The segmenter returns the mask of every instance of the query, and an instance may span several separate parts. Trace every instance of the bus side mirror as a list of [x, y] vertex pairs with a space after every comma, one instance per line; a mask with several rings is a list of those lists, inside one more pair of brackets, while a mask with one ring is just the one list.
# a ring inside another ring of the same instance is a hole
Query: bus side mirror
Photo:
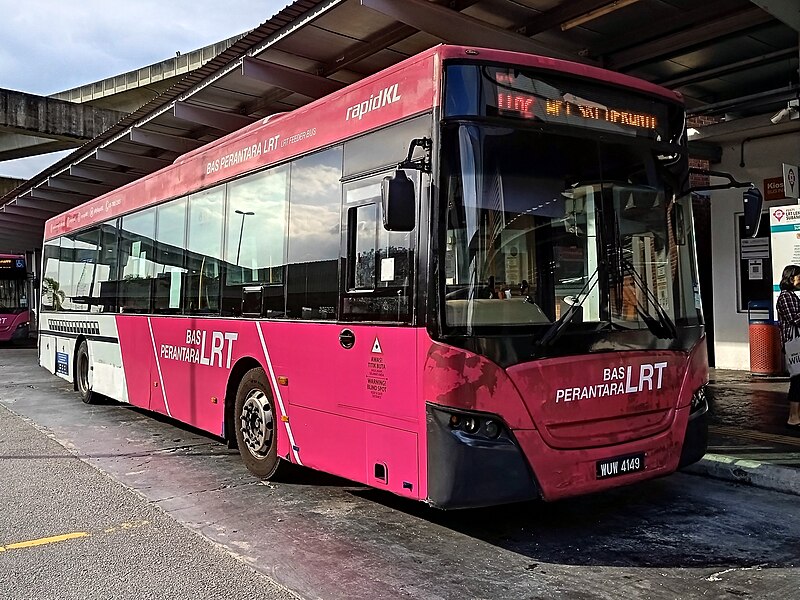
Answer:
[[755, 237], [759, 228], [762, 211], [763, 197], [760, 191], [756, 187], [752, 187], [743, 191], [743, 200], [744, 222], [745, 234], [751, 238]]
[[403, 170], [398, 169], [393, 176], [388, 176], [383, 179], [382, 184], [383, 225], [385, 230], [404, 232], [412, 231], [415, 226], [415, 215], [416, 211], [415, 202], [416, 194], [414, 184], [407, 176]]

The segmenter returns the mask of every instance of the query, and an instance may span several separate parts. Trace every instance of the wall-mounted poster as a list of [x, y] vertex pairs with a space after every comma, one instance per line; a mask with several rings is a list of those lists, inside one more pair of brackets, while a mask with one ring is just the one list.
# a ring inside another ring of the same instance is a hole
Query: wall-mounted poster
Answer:
[[770, 216], [771, 250], [772, 260], [773, 308], [779, 293], [779, 285], [782, 272], [785, 266], [791, 264], [800, 265], [800, 206], [796, 204], [769, 208]]

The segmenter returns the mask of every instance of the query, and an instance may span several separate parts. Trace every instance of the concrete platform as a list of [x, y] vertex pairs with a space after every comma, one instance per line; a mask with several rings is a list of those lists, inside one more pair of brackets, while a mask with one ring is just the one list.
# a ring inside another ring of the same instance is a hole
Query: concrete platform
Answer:
[[800, 428], [787, 427], [788, 406], [786, 398], [789, 383], [786, 377], [766, 378], [752, 375], [748, 372], [711, 369], [709, 385], [710, 440], [708, 454], [698, 463], [688, 468], [687, 472], [782, 492], [800, 495]]

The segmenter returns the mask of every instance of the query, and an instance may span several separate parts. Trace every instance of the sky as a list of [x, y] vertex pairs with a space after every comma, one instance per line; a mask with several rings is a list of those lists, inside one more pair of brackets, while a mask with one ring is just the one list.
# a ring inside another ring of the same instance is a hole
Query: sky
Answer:
[[[41, 95], [48, 95], [126, 72], [218, 42], [257, 27], [289, 4], [290, 0], [130, 0], [119, 2], [100, 0], [0, 0], [0, 87]], [[0, 176], [26, 178], [33, 176], [69, 153], [61, 152], [20, 160], [0, 162]]]

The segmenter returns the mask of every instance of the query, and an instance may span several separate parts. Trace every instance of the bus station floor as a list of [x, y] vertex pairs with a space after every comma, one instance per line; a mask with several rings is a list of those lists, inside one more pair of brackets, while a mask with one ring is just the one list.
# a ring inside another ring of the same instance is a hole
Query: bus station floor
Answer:
[[707, 454], [701, 462], [689, 468], [691, 472], [800, 495], [800, 427], [791, 427], [786, 424], [788, 413], [787, 393], [789, 384], [788, 377], [767, 377], [752, 375], [746, 371], [710, 369], [708, 394], [709, 408], [709, 445]]

